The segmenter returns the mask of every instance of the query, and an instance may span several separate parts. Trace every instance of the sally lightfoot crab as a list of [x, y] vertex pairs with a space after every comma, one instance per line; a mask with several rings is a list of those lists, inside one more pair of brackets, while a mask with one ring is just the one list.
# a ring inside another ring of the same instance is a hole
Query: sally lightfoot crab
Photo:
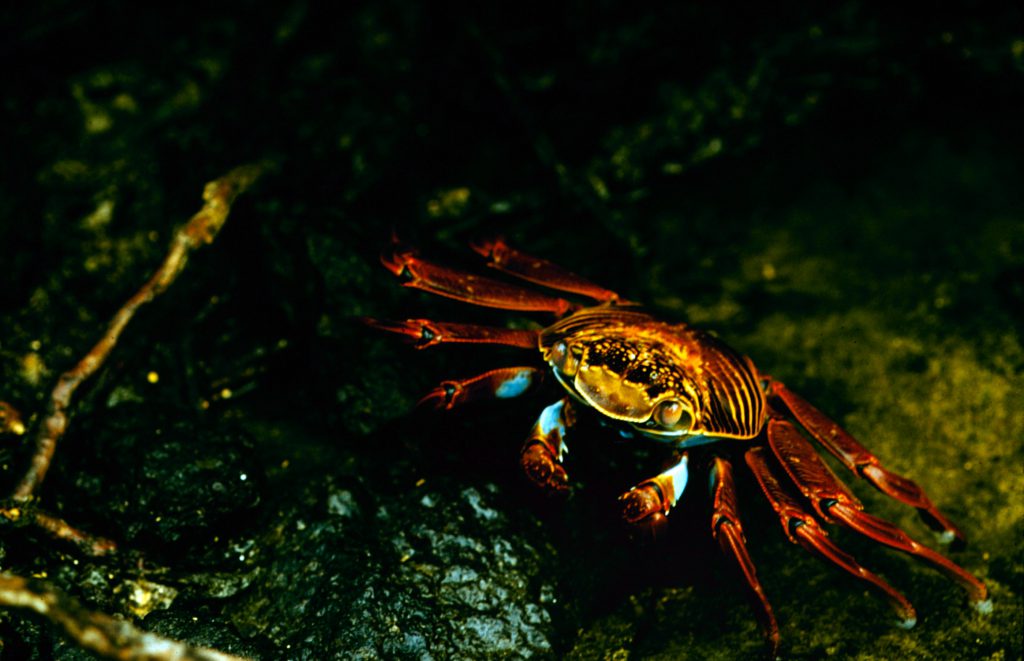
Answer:
[[[916, 624], [916, 612], [907, 598], [832, 542], [821, 524], [838, 524], [925, 561], [961, 585], [977, 611], [991, 610], [985, 585], [967, 571], [908, 536], [902, 529], [869, 513], [824, 462], [800, 428], [855, 475], [896, 500], [916, 508], [944, 542], [965, 543], [964, 534], [936, 508], [918, 484], [885, 468], [880, 460], [822, 412], [710, 334], [681, 323], [667, 323], [641, 311], [614, 292], [598, 286], [546, 260], [528, 256], [497, 240], [473, 245], [491, 267], [510, 276], [595, 302], [587, 307], [563, 297], [440, 266], [398, 247], [381, 262], [407, 286], [479, 306], [555, 314], [559, 319], [542, 330], [524, 330], [419, 319], [391, 322], [367, 318], [369, 325], [403, 335], [419, 349], [452, 342], [503, 345], [535, 351], [566, 394], [542, 411], [521, 450], [521, 465], [529, 479], [543, 489], [558, 492], [568, 488], [569, 480], [563, 461], [567, 452], [566, 438], [578, 415], [593, 411], [625, 437], [663, 442], [673, 453], [667, 469], [627, 490], [621, 497], [623, 518], [633, 525], [660, 527], [687, 487], [691, 447], [718, 443], [708, 448], [712, 535], [745, 579], [773, 655], [780, 644], [778, 626], [747, 549], [734, 488], [735, 472], [751, 473], [777, 515], [786, 538], [870, 585], [889, 601], [904, 628]], [[546, 370], [535, 365], [497, 368], [469, 378], [445, 381], [421, 400], [447, 410], [474, 400], [514, 398], [539, 383]], [[729, 458], [743, 457], [738, 471]]]

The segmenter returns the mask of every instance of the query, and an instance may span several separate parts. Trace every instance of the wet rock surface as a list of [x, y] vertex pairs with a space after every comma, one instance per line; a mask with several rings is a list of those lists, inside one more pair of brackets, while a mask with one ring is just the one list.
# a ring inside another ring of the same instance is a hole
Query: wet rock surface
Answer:
[[60, 466], [58, 480], [66, 479], [68, 490], [61, 494], [68, 504], [64, 514], [74, 519], [89, 513], [79, 506], [81, 502], [102, 503], [99, 526], [130, 543], [159, 547], [188, 548], [211, 529], [230, 530], [240, 521], [252, 517], [259, 502], [264, 473], [252, 450], [252, 440], [228, 425], [212, 428], [190, 421], [191, 412], [182, 410], [152, 410], [139, 405], [125, 404], [105, 410], [100, 423], [88, 422], [67, 439], [69, 443], [81, 442], [90, 444], [90, 452]]
[[298, 515], [288, 523], [296, 528], [279, 547], [239, 605], [236, 620], [243, 632], [264, 635], [280, 649], [294, 650], [295, 658], [339, 657], [358, 658], [531, 658], [552, 653], [552, 619], [548, 609], [554, 587], [541, 574], [540, 554], [510, 524], [509, 517], [493, 507], [489, 491], [450, 486], [446, 491], [421, 486], [401, 496], [415, 502], [386, 500], [371, 507], [358, 503], [351, 490], [334, 487], [318, 505], [316, 516]]
[[[0, 569], [45, 578], [85, 604], [165, 635], [256, 658], [559, 658], [728, 659], [757, 657], [765, 648], [738, 581], [710, 538], [701, 450], [667, 536], [652, 543], [632, 539], [619, 524], [616, 496], [657, 469], [661, 448], [631, 446], [590, 420], [569, 439], [572, 494], [563, 500], [539, 497], [518, 473], [518, 447], [540, 410], [561, 395], [551, 382], [519, 400], [448, 413], [412, 409], [438, 381], [533, 360], [514, 349], [447, 347], [420, 352], [362, 326], [357, 317], [423, 318], [536, 328], [548, 318], [474, 308], [403, 289], [377, 262], [394, 233], [439, 262], [479, 270], [467, 241], [499, 234], [670, 318], [705, 326], [837, 419], [895, 471], [913, 477], [969, 536], [968, 549], [948, 554], [989, 585], [995, 610], [986, 618], [971, 611], [958, 587], [928, 568], [840, 529], [831, 538], [907, 595], [919, 611], [915, 630], [893, 628], [887, 607], [851, 579], [788, 543], [748, 475], [738, 473], [746, 536], [780, 623], [786, 658], [1019, 658], [1024, 586], [1024, 363], [1020, 311], [1024, 221], [1019, 113], [1024, 52], [1019, 8], [908, 15], [854, 3], [813, 15], [776, 6], [740, 19], [729, 8], [704, 6], [624, 13], [617, 3], [590, 3], [587, 20], [556, 12], [546, 24], [504, 13], [448, 14], [403, 2], [349, 6], [339, 18], [301, 2], [158, 12], [125, 4], [106, 12], [58, 2], [44, 9], [2, 8], [4, 86], [0, 158], [0, 399], [20, 409], [30, 434], [0, 437], [0, 489], [9, 490], [24, 467], [52, 385], [96, 340], [109, 317], [155, 269], [174, 226], [197, 210], [202, 184], [241, 162], [270, 157], [275, 171], [240, 200], [217, 242], [194, 255], [180, 280], [130, 324], [106, 367], [81, 389], [38, 505], [121, 544], [121, 558], [91, 559], [25, 528], [1, 530]], [[0, 612], [3, 659], [92, 659], [38, 618]], [[869, 508], [933, 547], [938, 542], [911, 512], [837, 469]], [[739, 457], [743, 447], [724, 443], [712, 450]]]

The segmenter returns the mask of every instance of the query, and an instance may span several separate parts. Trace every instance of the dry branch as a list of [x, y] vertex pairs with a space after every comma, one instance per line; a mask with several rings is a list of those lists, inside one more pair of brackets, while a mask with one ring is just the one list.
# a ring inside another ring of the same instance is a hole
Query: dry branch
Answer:
[[117, 546], [114, 541], [88, 533], [72, 526], [62, 519], [39, 508], [35, 503], [25, 502], [18, 503], [8, 502], [0, 506], [0, 525], [14, 528], [31, 527], [56, 540], [71, 544], [84, 554], [91, 557], [103, 556], [116, 552]]
[[197, 647], [165, 638], [139, 629], [130, 623], [102, 613], [87, 610], [80, 603], [40, 580], [28, 579], [5, 572], [0, 575], [0, 606], [34, 611], [62, 629], [64, 633], [82, 647], [112, 659], [139, 661], [242, 661], [242, 658], [207, 648]]
[[264, 168], [259, 165], [246, 165], [235, 169], [224, 176], [207, 184], [203, 192], [204, 206], [176, 232], [164, 261], [156, 272], [124, 305], [112, 318], [104, 335], [75, 367], [61, 375], [52, 393], [46, 417], [40, 424], [35, 442], [35, 449], [29, 467], [15, 489], [13, 499], [20, 502], [29, 501], [42, 482], [50, 465], [59, 439], [67, 429], [68, 409], [72, 396], [79, 385], [99, 369], [115, 346], [122, 332], [140, 306], [150, 302], [166, 290], [183, 270], [192, 251], [214, 240], [227, 218], [234, 199], [253, 184]]

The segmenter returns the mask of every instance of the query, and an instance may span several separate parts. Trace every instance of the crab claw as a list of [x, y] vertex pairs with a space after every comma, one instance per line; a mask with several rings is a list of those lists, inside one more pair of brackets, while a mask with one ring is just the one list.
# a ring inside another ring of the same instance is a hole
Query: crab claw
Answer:
[[640, 485], [623, 494], [618, 498], [623, 502], [622, 511], [623, 519], [637, 532], [643, 537], [652, 540], [660, 536], [667, 527], [668, 520], [667, 516], [669, 508], [657, 486], [652, 481]]
[[651, 481], [641, 484], [620, 496], [619, 500], [623, 501], [622, 512], [623, 517], [629, 524], [638, 524], [650, 518], [664, 518], [670, 508], [657, 484]]
[[676, 463], [660, 474], [642, 482], [632, 489], [619, 497], [623, 504], [622, 514], [626, 522], [655, 532], [667, 522], [667, 516], [686, 486], [688, 479], [688, 456], [683, 452]]
[[545, 489], [556, 492], [564, 492], [568, 490], [568, 479], [566, 471], [557, 461], [546, 444], [538, 440], [524, 446], [521, 456], [521, 465], [528, 478], [538, 486]]

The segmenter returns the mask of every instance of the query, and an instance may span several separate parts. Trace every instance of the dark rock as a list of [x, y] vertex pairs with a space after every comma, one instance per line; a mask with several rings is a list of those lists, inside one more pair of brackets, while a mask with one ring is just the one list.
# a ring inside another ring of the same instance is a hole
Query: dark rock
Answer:
[[[226, 534], [237, 527], [259, 502], [263, 474], [252, 450], [251, 440], [236, 429], [207, 426], [183, 412], [127, 403], [105, 410], [91, 421], [79, 420], [81, 426], [68, 441], [90, 443], [91, 451], [60, 467], [56, 472], [68, 476], [67, 494], [70, 503], [88, 503], [113, 537], [142, 550], [152, 547], [158, 555], [166, 544], [188, 544]], [[77, 507], [68, 506], [68, 512], [80, 513]]]
[[314, 512], [294, 512], [280, 525], [289, 533], [274, 544], [260, 577], [245, 595], [233, 620], [243, 632], [267, 637], [279, 649], [294, 650], [294, 658], [362, 658], [445, 659], [528, 658], [552, 654], [553, 620], [541, 594], [551, 590], [542, 571], [541, 553], [494, 504], [493, 486], [480, 490], [448, 483], [423, 487], [391, 497], [381, 496], [375, 504], [357, 504], [350, 490], [332, 488]]

